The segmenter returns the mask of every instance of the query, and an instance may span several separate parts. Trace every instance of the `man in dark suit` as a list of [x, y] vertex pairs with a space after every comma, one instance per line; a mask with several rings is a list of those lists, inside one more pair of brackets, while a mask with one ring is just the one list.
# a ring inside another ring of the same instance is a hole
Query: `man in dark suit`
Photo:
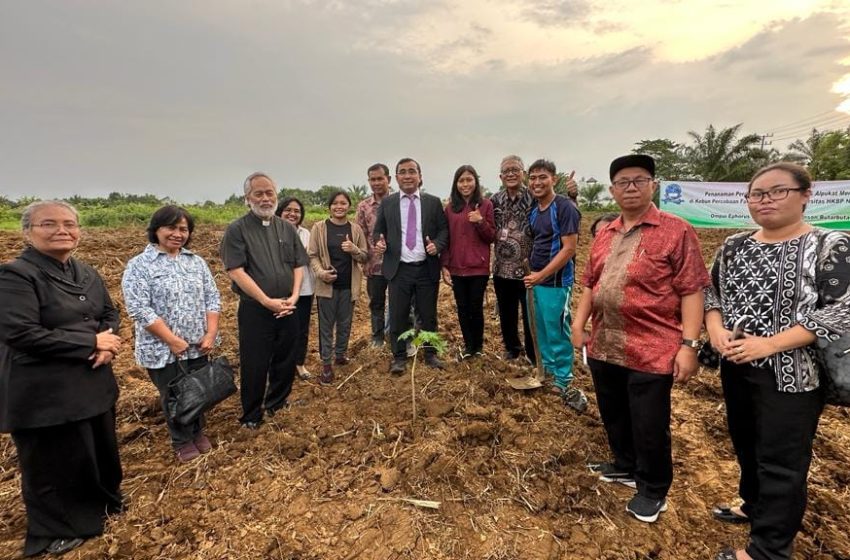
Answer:
[[[396, 166], [396, 179], [400, 191], [389, 196], [381, 203], [373, 232], [376, 252], [383, 254], [382, 273], [389, 282], [390, 334], [393, 356], [390, 372], [394, 374], [404, 373], [407, 358], [405, 344], [398, 341], [398, 337], [408, 328], [411, 302], [415, 300], [415, 305], [421, 321], [421, 329], [436, 332], [437, 324], [436, 308], [440, 277], [439, 253], [448, 246], [448, 226], [441, 201], [438, 197], [421, 192], [422, 179], [419, 164], [411, 158], [402, 158]], [[443, 365], [432, 347], [426, 347], [425, 362], [430, 367], [442, 369]]]

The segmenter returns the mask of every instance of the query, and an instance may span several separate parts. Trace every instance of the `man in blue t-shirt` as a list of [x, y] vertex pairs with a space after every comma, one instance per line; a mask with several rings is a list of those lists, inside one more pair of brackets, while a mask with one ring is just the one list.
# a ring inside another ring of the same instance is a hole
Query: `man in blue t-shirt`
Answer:
[[540, 357], [545, 371], [554, 376], [554, 385], [567, 405], [580, 412], [586, 409], [587, 399], [579, 389], [571, 387], [573, 363], [573, 347], [571, 343], [571, 321], [570, 302], [575, 269], [575, 255], [581, 214], [571, 200], [554, 192], [557, 176], [555, 163], [540, 158], [531, 165], [528, 172], [529, 188], [537, 203], [529, 211], [527, 225], [532, 244], [529, 261], [531, 272], [523, 278], [526, 288], [533, 289], [535, 328]]

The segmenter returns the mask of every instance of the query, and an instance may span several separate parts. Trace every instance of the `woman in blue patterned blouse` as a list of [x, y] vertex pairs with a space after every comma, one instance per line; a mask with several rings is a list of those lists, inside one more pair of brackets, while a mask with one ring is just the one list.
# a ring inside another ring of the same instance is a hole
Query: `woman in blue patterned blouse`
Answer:
[[[208, 266], [204, 259], [187, 249], [194, 229], [194, 221], [187, 211], [177, 206], [168, 205], [154, 212], [147, 230], [149, 244], [143, 252], [129, 261], [122, 280], [122, 286], [127, 312], [135, 323], [135, 357], [137, 362], [148, 370], [151, 379], [159, 391], [164, 411], [170, 383], [180, 372], [179, 359], [188, 370], [203, 366], [216, 342], [220, 309], [220, 295]], [[178, 460], [187, 462], [210, 450], [212, 442], [203, 434], [204, 418], [200, 418], [190, 425], [177, 424], [166, 417], [166, 422]]]

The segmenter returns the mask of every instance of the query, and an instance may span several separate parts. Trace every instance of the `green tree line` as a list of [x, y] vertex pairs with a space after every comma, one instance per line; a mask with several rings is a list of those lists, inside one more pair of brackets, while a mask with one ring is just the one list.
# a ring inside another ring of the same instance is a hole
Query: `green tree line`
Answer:
[[[677, 181], [747, 182], [757, 169], [769, 164], [780, 161], [790, 161], [807, 167], [815, 181], [822, 181], [850, 179], [850, 128], [843, 130], [824, 130], [812, 129], [808, 137], [793, 141], [785, 153], [764, 145], [766, 138], [754, 133], [743, 134], [741, 124], [726, 128], [717, 128], [710, 124], [704, 132], [688, 131], [688, 142], [681, 143], [666, 138], [646, 139], [636, 142], [633, 152], [651, 155], [656, 160], [656, 178], [660, 180]], [[611, 202], [606, 200], [607, 184], [581, 180], [579, 184], [579, 201], [582, 208], [589, 210], [607, 209]]]
[[[685, 143], [665, 138], [645, 139], [636, 142], [633, 152], [651, 155], [656, 159], [656, 175], [659, 180], [687, 181], [746, 182], [759, 167], [782, 160], [795, 162], [807, 167], [816, 181], [850, 179], [850, 128], [843, 130], [812, 130], [807, 137], [795, 140], [784, 153], [765, 145], [765, 137], [742, 131], [743, 123], [727, 128], [719, 128], [709, 124], [704, 132], [689, 131]], [[76, 195], [65, 199], [80, 210], [83, 226], [100, 226], [145, 225], [154, 211], [162, 205], [175, 202], [167, 197], [161, 198], [151, 194], [140, 195], [114, 192], [105, 197], [83, 197]], [[279, 199], [293, 196], [301, 200], [307, 210], [306, 222], [310, 223], [325, 216], [328, 197], [334, 192], [344, 189], [352, 199], [352, 214], [358, 202], [370, 194], [367, 185], [352, 185], [346, 189], [333, 185], [323, 185], [314, 190], [284, 187], [279, 192]], [[183, 204], [200, 223], [219, 224], [228, 223], [245, 212], [244, 198], [236, 192], [221, 203], [211, 201], [195, 204]], [[583, 210], [616, 210], [608, 194], [607, 179], [580, 178], [579, 183], [579, 204]], [[18, 228], [22, 209], [36, 198], [26, 197], [15, 200], [0, 195], [0, 229]], [[563, 194], [568, 177], [560, 173], [555, 190]]]

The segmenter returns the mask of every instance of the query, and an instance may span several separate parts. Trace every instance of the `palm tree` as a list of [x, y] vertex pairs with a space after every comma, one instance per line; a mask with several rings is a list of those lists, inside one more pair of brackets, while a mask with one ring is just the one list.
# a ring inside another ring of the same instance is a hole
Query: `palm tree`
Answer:
[[759, 148], [761, 137], [755, 133], [738, 138], [742, 123], [735, 126], [718, 130], [710, 124], [703, 135], [693, 131], [687, 132], [694, 144], [685, 147], [685, 157], [690, 173], [694, 179], [704, 181], [746, 181], [758, 167], [766, 163], [764, 150]]
[[789, 145], [789, 152], [783, 157], [788, 161], [792, 161], [808, 167], [816, 157], [820, 143], [821, 143], [824, 133], [819, 131], [814, 127], [806, 140], [798, 139], [793, 142]]
[[792, 151], [784, 155], [785, 159], [799, 163], [808, 167], [811, 174], [815, 180], [834, 180], [846, 178], [850, 170], [850, 131], [839, 130], [821, 131], [813, 129], [809, 137], [804, 140], [798, 139], [788, 146]]
[[361, 185], [352, 184], [348, 189], [348, 193], [352, 200], [352, 206], [356, 207], [359, 202], [368, 196], [368, 191], [366, 185], [361, 184]]
[[601, 197], [606, 187], [592, 177], [579, 187], [579, 198], [582, 208], [588, 210], [596, 210], [602, 206]]

